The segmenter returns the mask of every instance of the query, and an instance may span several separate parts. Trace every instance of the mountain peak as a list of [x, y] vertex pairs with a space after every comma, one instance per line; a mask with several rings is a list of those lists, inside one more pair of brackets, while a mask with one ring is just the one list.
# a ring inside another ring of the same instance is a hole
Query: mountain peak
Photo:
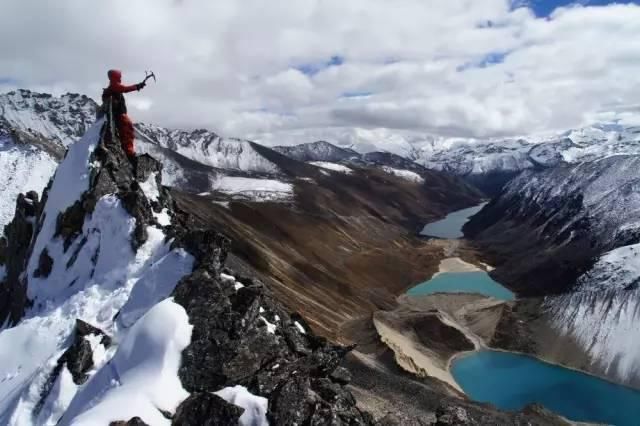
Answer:
[[161, 185], [161, 164], [146, 154], [129, 161], [117, 141], [109, 142], [109, 119], [95, 122], [78, 142], [72, 144], [40, 202], [35, 192], [19, 197], [15, 216], [0, 247], [3, 280], [0, 310], [0, 371], [5, 379], [0, 382], [0, 394], [11, 396], [0, 401], [0, 423], [51, 424], [104, 424], [139, 417], [138, 424], [169, 425], [166, 412], [173, 416], [173, 424], [235, 423], [267, 425], [267, 417], [276, 424], [294, 421], [299, 424], [315, 421], [326, 424], [339, 417], [346, 424], [369, 425], [370, 419], [355, 406], [355, 398], [344, 388], [344, 375], [333, 373], [349, 350], [315, 336], [300, 316], [288, 314], [259, 280], [241, 276], [225, 266], [229, 240], [212, 229], [195, 228], [189, 214], [174, 205], [169, 191]]
[[353, 157], [359, 157], [360, 154], [350, 149], [342, 148], [323, 140], [292, 146], [277, 146], [272, 149], [282, 154], [299, 161], [308, 162], [316, 161], [337, 162]]

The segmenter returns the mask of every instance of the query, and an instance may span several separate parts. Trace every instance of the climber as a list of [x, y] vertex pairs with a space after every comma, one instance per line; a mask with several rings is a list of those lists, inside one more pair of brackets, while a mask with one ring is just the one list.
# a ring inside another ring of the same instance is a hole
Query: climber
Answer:
[[146, 86], [145, 81], [130, 86], [126, 86], [121, 83], [122, 76], [122, 72], [118, 70], [109, 70], [107, 74], [109, 79], [109, 86], [103, 90], [102, 99], [105, 106], [107, 101], [111, 101], [111, 108], [123, 149], [129, 158], [135, 158], [134, 142], [135, 134], [133, 124], [127, 113], [126, 103], [123, 94], [136, 90], [138, 91]]

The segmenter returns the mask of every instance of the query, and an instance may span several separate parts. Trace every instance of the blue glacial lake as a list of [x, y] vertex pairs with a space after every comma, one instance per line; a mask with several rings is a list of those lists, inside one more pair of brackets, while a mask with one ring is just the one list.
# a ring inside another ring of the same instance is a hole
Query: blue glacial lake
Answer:
[[477, 213], [483, 208], [486, 203], [484, 203], [477, 206], [456, 211], [451, 213], [441, 220], [425, 225], [420, 234], [424, 236], [428, 236], [447, 239], [454, 239], [463, 237], [462, 228], [469, 218]]
[[514, 300], [515, 296], [514, 293], [492, 279], [486, 272], [480, 271], [474, 272], [448, 273], [440, 273], [430, 280], [416, 286], [407, 291], [408, 296], [416, 296], [433, 294], [438, 293], [473, 293], [480, 294], [502, 300]]
[[470, 398], [477, 401], [490, 403], [503, 410], [519, 410], [531, 403], [537, 403], [571, 420], [602, 423], [623, 426], [636, 426], [640, 424], [640, 392], [626, 387], [613, 384], [595, 377], [551, 364], [523, 355], [493, 351], [481, 351], [454, 360], [451, 371], [456, 381]]

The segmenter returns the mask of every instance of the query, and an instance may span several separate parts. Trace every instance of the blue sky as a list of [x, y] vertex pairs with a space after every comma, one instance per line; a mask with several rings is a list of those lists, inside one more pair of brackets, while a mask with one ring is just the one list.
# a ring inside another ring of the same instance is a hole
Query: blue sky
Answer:
[[524, 4], [533, 10], [538, 17], [548, 17], [556, 8], [576, 4], [581, 4], [585, 6], [599, 6], [612, 4], [616, 3], [621, 4], [640, 4], [640, 1], [636, 0], [620, 0], [616, 1], [606, 0], [586, 0], [576, 1], [554, 0], [526, 0], [519, 2], [516, 2]]

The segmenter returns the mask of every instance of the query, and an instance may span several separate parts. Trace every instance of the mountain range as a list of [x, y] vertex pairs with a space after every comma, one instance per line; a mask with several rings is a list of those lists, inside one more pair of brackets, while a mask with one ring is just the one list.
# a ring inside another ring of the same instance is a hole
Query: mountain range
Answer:
[[[153, 424], [200, 424], [206, 416], [233, 424], [282, 424], [295, 411], [298, 423], [330, 424], [410, 424], [425, 416], [447, 424], [565, 424], [551, 414], [535, 409], [520, 413], [504, 413], [463, 400], [455, 390], [434, 379], [413, 377], [400, 370], [385, 347], [375, 337], [367, 349], [340, 346], [376, 336], [370, 319], [375, 311], [393, 309], [398, 295], [434, 272], [445, 254], [440, 244], [427, 244], [417, 236], [422, 226], [451, 212], [493, 198], [463, 229], [475, 255], [498, 267], [491, 274], [520, 296], [502, 315], [494, 346], [531, 354], [636, 387], [640, 382], [636, 327], [640, 315], [638, 247], [640, 243], [637, 177], [640, 127], [595, 126], [554, 135], [503, 140], [418, 140], [405, 148], [360, 152], [357, 145], [345, 149], [326, 141], [271, 147], [202, 130], [174, 130], [142, 123], [136, 123], [137, 162], [130, 165], [117, 145], [104, 145], [104, 119], [96, 121], [97, 104], [86, 96], [69, 94], [58, 97], [22, 90], [0, 96], [0, 224], [5, 227], [0, 243], [0, 423], [7, 424], [89, 424], [106, 420], [134, 425], [138, 416]], [[384, 399], [397, 408], [383, 416], [377, 402]], [[111, 418], [115, 406], [138, 407], [119, 412], [121, 417]], [[164, 387], [175, 391], [165, 394], [156, 391]]]

